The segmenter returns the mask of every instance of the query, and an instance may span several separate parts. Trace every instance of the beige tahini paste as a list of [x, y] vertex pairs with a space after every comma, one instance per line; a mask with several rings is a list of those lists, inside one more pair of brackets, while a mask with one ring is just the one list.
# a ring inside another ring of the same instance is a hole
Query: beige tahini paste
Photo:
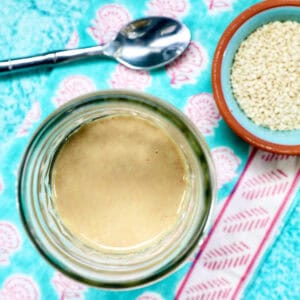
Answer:
[[151, 121], [135, 116], [120, 116], [99, 119], [83, 126], [68, 139], [59, 152], [53, 166], [53, 182], [56, 210], [63, 224], [73, 235], [93, 247], [115, 248], [134, 247], [149, 243], [172, 228], [178, 218], [186, 187], [186, 165], [181, 150], [164, 130]]

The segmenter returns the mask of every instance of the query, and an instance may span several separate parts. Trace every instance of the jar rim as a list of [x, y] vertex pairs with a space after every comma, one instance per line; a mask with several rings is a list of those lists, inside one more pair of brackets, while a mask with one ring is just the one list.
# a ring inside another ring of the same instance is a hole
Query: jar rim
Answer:
[[[212, 215], [216, 194], [216, 183], [214, 165], [207, 145], [199, 131], [184, 114], [170, 104], [160, 99], [148, 94], [126, 90], [103, 90], [84, 95], [76, 98], [65, 104], [57, 109], [47, 117], [37, 129], [33, 135], [25, 151], [20, 165], [18, 177], [17, 190], [18, 205], [21, 218], [23, 224], [31, 241], [44, 259], [61, 272], [68, 276], [85, 284], [100, 288], [109, 289], [130, 289], [144, 286], [162, 279], [179, 268], [194, 251], [202, 244], [203, 240], [207, 234], [212, 219]], [[132, 101], [136, 104], [146, 105], [164, 112], [166, 118], [171, 118], [174, 125], [180, 129], [180, 126], [184, 126], [187, 134], [192, 135], [199, 148], [202, 152], [197, 154], [201, 168], [206, 168], [207, 175], [205, 179], [204, 207], [203, 220], [199, 221], [199, 230], [194, 232], [193, 241], [186, 246], [182, 254], [170, 263], [149, 276], [139, 280], [124, 282], [103, 282], [84, 277], [68, 268], [47, 249], [37, 237], [35, 230], [31, 225], [31, 221], [28, 212], [27, 202], [23, 194], [24, 184], [26, 188], [26, 180], [24, 183], [24, 176], [28, 168], [28, 162], [32, 154], [34, 148], [34, 144], [39, 134], [54, 122], [68, 114], [93, 101], [106, 101], [110, 99], [117, 101]]]

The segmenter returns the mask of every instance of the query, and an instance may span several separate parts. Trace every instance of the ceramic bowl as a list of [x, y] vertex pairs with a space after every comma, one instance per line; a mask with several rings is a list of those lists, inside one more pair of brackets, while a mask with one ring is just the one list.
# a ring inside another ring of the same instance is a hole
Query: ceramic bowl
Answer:
[[261, 149], [275, 153], [286, 154], [300, 154], [300, 130], [282, 131], [274, 131], [264, 127], [257, 125], [247, 117], [238, 104], [233, 95], [230, 79], [231, 69], [236, 51], [239, 49], [241, 43], [255, 30], [263, 25], [273, 21], [284, 21], [291, 20], [300, 22], [300, 0], [266, 0], [251, 7], [239, 15], [228, 27], [223, 34], [217, 46], [213, 61], [212, 74], [213, 90], [215, 99], [221, 114], [232, 130], [247, 142]]

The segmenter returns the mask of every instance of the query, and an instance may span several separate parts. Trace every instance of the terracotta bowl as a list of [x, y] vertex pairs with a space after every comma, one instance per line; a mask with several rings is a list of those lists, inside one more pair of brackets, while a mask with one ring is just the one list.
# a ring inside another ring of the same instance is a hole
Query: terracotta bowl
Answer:
[[217, 46], [213, 61], [212, 74], [212, 80], [214, 97], [221, 114], [232, 130], [247, 142], [257, 147], [267, 151], [283, 154], [300, 154], [300, 130], [282, 131], [274, 131], [256, 124], [248, 118], [239, 106], [234, 98], [231, 87], [230, 78], [231, 68], [235, 54], [243, 40], [259, 27], [267, 23], [274, 21], [281, 21], [292, 20], [300, 22], [300, 0], [267, 0], [253, 6], [242, 13], [230, 24], [223, 34]]

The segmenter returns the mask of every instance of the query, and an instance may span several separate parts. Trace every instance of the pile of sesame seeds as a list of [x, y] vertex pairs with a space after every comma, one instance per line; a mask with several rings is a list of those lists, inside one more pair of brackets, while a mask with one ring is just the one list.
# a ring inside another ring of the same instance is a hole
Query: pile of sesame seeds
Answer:
[[300, 129], [300, 23], [293, 21], [287, 21], [283, 22], [276, 21], [267, 24], [259, 28], [243, 41], [235, 56], [231, 74], [231, 82], [234, 96], [242, 109], [251, 120], [258, 125], [266, 127], [274, 130], [287, 130]]

